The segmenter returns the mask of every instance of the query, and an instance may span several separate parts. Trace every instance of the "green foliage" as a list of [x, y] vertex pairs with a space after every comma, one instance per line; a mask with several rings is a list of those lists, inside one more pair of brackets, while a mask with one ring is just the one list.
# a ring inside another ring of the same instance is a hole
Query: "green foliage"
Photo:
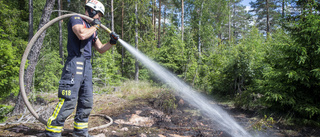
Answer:
[[274, 35], [271, 42], [265, 58], [266, 66], [263, 71], [263, 79], [257, 81], [256, 90], [263, 94], [261, 99], [264, 105], [270, 110], [282, 113], [293, 113], [295, 118], [306, 119], [319, 122], [320, 109], [318, 103], [320, 86], [319, 88], [319, 76], [316, 72], [320, 66], [319, 60], [320, 60], [319, 54], [320, 44], [318, 39], [320, 28], [317, 23], [320, 23], [320, 18], [310, 14], [309, 15], [303, 16], [302, 19], [292, 23], [292, 25], [287, 29], [290, 31], [291, 37], [284, 32], [280, 32]]
[[12, 44], [10, 41], [2, 39], [0, 39], [0, 54], [1, 58], [0, 63], [0, 94], [1, 92], [0, 97], [4, 97], [11, 93], [17, 94], [19, 90], [18, 82], [19, 74], [19, 67], [20, 61], [15, 54], [15, 50], [12, 46]]
[[61, 75], [61, 71], [63, 66], [60, 63], [61, 59], [59, 58], [59, 54], [57, 50], [53, 51], [47, 51], [43, 50], [43, 54], [44, 53], [46, 54], [41, 56], [40, 55], [38, 63], [36, 67], [35, 73], [34, 86], [35, 86], [37, 91], [43, 91], [47, 92], [48, 91], [57, 90], [58, 88], [59, 82]]
[[23, 39], [27, 37], [27, 30], [23, 29], [27, 27], [27, 20], [26, 15], [27, 13], [25, 9], [24, 4], [17, 1], [5, 1], [1, 0], [0, 3], [0, 54], [1, 58], [0, 63], [0, 99], [7, 96], [7, 95], [12, 94], [16, 95], [19, 91], [19, 85], [18, 81], [19, 73], [20, 57], [22, 56], [23, 50], [26, 45], [26, 41]]
[[271, 117], [267, 117], [267, 115], [264, 115], [264, 118], [260, 120], [253, 123], [252, 122], [252, 126], [251, 126], [253, 130], [263, 131], [267, 132], [265, 131], [269, 128], [272, 128], [275, 123], [274, 119]]
[[0, 122], [4, 122], [5, 121], [7, 117], [6, 116], [8, 113], [12, 111], [13, 107], [12, 106], [2, 105], [0, 103]]
[[221, 72], [220, 73], [219, 67], [220, 69], [222, 60], [220, 60], [217, 58], [221, 56], [219, 55], [214, 52], [213, 53], [209, 53], [202, 55], [200, 59], [202, 61], [200, 62], [199, 60], [199, 66], [198, 75], [199, 79], [195, 84], [198, 88], [210, 94], [214, 92], [213, 89], [213, 88], [218, 87], [220, 79], [219, 77]]
[[0, 17], [0, 23], [1, 21], [0, 30], [1, 34], [0, 37], [3, 38], [7, 38], [11, 40], [15, 40], [14, 36], [21, 35], [21, 31], [22, 32], [25, 34], [27, 32], [20, 28], [23, 23], [24, 25], [23, 27], [25, 27], [26, 23], [25, 25], [24, 22], [21, 21], [21, 19], [20, 15], [23, 15], [24, 13], [24, 12], [16, 7], [18, 4], [17, 2], [9, 1], [5, 1], [1, 0], [0, 3], [0, 10], [1, 8]]
[[189, 31], [190, 28], [186, 28], [186, 35], [183, 37], [185, 38], [184, 43], [185, 50], [184, 54], [185, 58], [184, 65], [183, 63], [184, 69], [183, 74], [180, 74], [180, 77], [189, 84], [196, 85], [201, 79], [199, 74], [200, 70], [199, 66], [200, 67], [199, 63], [201, 59], [201, 57], [199, 57], [200, 52], [199, 54], [197, 47], [193, 45], [195, 45], [196, 44], [194, 40], [192, 39], [194, 36], [192, 32], [191, 34], [191, 30]]
[[242, 92], [248, 90], [253, 84], [255, 80], [260, 78], [263, 66], [262, 61], [263, 59], [265, 46], [263, 37], [259, 34], [258, 30], [254, 28], [250, 32], [239, 44], [231, 47], [226, 45], [221, 45], [216, 48], [216, 55], [212, 56], [212, 60], [216, 60], [217, 68], [213, 69], [217, 72], [212, 73], [211, 77], [213, 77], [211, 81], [213, 85], [212, 94], [218, 94], [224, 96], [233, 96], [237, 94], [242, 94]]
[[[320, 28], [317, 23], [320, 23], [320, 19], [318, 15], [309, 14], [302, 19], [304, 20], [297, 21], [295, 26], [290, 29], [293, 39], [295, 43], [291, 46], [285, 47], [283, 48], [287, 56], [287, 71], [285, 74], [288, 78], [288, 84], [295, 87], [289, 89], [294, 95], [291, 94], [290, 103], [291, 101], [293, 106], [294, 111], [297, 111], [300, 115], [320, 121], [319, 117], [320, 115], [320, 108], [317, 101], [320, 96], [319, 93], [320, 88], [319, 83], [320, 78], [317, 72], [318, 68], [320, 68], [320, 59], [319, 54], [320, 48], [320, 41], [318, 40]], [[293, 101], [299, 101], [296, 105]], [[295, 29], [299, 28], [298, 31]]]
[[186, 63], [187, 58], [186, 53], [186, 51], [184, 43], [181, 42], [181, 38], [176, 35], [175, 29], [171, 28], [170, 28], [167, 33], [166, 36], [167, 37], [165, 42], [164, 40], [162, 43], [162, 47], [160, 48], [158, 48], [157, 56], [156, 56], [155, 60], [163, 66], [170, 70], [172, 72], [178, 75], [182, 74], [184, 71], [184, 66]]
[[113, 55], [109, 50], [108, 52], [98, 55], [98, 57], [94, 60], [93, 65], [93, 79], [95, 82], [104, 86], [108, 86], [113, 85], [111, 86], [118, 85], [119, 85], [122, 79], [121, 74], [119, 71], [119, 66], [117, 65], [116, 58], [119, 58], [120, 56], [121, 55], [114, 53]]
[[25, 40], [27, 39], [28, 35], [28, 30], [25, 28], [28, 28], [28, 20], [27, 16], [28, 12], [25, 9], [24, 3], [20, 3], [19, 1], [5, 1], [1, 0], [0, 3], [0, 38], [8, 40], [12, 42], [12, 46], [17, 49], [16, 50], [14, 54], [18, 56], [19, 58], [21, 54], [22, 55], [24, 49], [27, 44]]
[[172, 113], [177, 107], [175, 95], [171, 92], [166, 90], [166, 91], [161, 92], [158, 96], [157, 94], [157, 98], [160, 98], [159, 102], [154, 103], [157, 104], [160, 109], [167, 113]]

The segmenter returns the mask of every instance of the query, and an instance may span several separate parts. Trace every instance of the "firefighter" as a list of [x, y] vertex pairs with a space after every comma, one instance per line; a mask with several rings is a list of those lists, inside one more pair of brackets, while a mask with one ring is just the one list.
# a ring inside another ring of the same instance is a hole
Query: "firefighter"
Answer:
[[116, 44], [119, 37], [116, 33], [112, 32], [110, 35], [110, 41], [104, 44], [101, 43], [96, 32], [99, 28], [101, 24], [100, 20], [106, 10], [102, 3], [97, 0], [90, 0], [85, 6], [85, 14], [94, 19], [91, 23], [77, 15], [71, 17], [68, 23], [68, 40], [67, 47], [68, 55], [59, 84], [58, 97], [59, 101], [52, 115], [48, 120], [46, 128], [46, 136], [55, 137], [59, 137], [63, 128], [66, 119], [73, 111], [76, 105], [76, 113], [74, 119], [74, 125], [73, 136], [89, 137], [88, 130], [88, 119], [92, 109], [93, 101], [92, 68], [90, 60], [91, 58], [92, 46], [101, 54], [109, 50], [112, 46]]

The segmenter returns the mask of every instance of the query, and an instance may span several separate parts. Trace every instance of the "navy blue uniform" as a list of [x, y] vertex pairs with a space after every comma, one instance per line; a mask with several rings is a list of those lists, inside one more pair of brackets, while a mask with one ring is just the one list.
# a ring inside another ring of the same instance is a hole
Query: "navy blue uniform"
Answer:
[[59, 89], [58, 93], [59, 101], [52, 115], [48, 120], [46, 130], [46, 136], [61, 136], [61, 132], [63, 128], [66, 119], [73, 111], [77, 103], [77, 109], [76, 114], [74, 118], [74, 133], [80, 136], [88, 136], [88, 118], [92, 109], [93, 99], [92, 72], [92, 68], [90, 60], [91, 56], [91, 50], [94, 38], [96, 37], [96, 33], [89, 38], [85, 40], [80, 40], [73, 31], [72, 28], [75, 25], [80, 24], [87, 28], [90, 28], [90, 24], [88, 23], [79, 16], [72, 16], [68, 24], [68, 43], [67, 45], [68, 55], [62, 74], [61, 79], [59, 83]]
[[[68, 25], [68, 42], [67, 46], [68, 54], [69, 57], [79, 56], [81, 55], [80, 48], [83, 47], [84, 47], [84, 49], [83, 56], [86, 58], [91, 58], [91, 50], [93, 39], [95, 36], [93, 35], [89, 38], [85, 40], [79, 40], [75, 33], [74, 34], [72, 30], [72, 26], [79, 24], [81, 24], [85, 26], [86, 28], [90, 28], [91, 27], [89, 23], [88, 23], [79, 16], [74, 16], [72, 17], [71, 17], [69, 22]], [[70, 33], [71, 31], [72, 33]]]

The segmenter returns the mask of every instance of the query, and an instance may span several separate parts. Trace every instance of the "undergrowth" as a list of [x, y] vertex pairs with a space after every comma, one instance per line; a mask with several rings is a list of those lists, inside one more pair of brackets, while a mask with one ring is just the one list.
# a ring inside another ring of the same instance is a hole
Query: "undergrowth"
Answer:
[[122, 83], [120, 87], [120, 92], [116, 92], [117, 96], [125, 99], [132, 100], [139, 98], [145, 99], [149, 98], [153, 98], [157, 97], [157, 93], [158, 94], [165, 89], [158, 86], [153, 85], [150, 83], [146, 81], [126, 81]]
[[0, 122], [4, 122], [7, 118], [7, 116], [6, 115], [12, 111], [13, 107], [13, 106], [8, 105], [4, 105], [0, 104]]

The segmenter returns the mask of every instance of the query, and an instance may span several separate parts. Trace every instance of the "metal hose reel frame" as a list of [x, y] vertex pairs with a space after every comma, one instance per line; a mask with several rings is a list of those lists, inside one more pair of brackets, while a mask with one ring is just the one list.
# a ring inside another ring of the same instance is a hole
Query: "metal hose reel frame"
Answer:
[[[67, 14], [57, 17], [45, 24], [42, 28], [37, 31], [28, 44], [25, 50], [21, 61], [19, 75], [19, 79], [20, 91], [23, 98], [23, 100], [31, 114], [39, 121], [43, 124], [46, 125], [47, 123], [47, 121], [45, 120], [35, 112], [35, 111], [28, 100], [28, 98], [25, 91], [24, 80], [24, 71], [27, 59], [27, 58], [32, 47], [40, 35], [48, 28], [55, 23], [63, 19], [71, 17], [75, 15], [77, 15], [81, 17], [90, 21], [93, 21], [93, 19], [87, 16], [81, 14], [75, 13], [71, 13], [73, 14]], [[107, 124], [103, 125], [97, 127], [89, 128], [89, 131], [97, 129], [104, 128], [110, 126], [113, 122], [112, 118], [106, 115], [96, 114], [94, 115], [89, 115], [92, 116], [100, 116], [110, 120], [108, 121], [111, 121]], [[106, 31], [110, 34], [111, 33], [110, 29], [109, 29], [103, 25], [100, 27]]]

